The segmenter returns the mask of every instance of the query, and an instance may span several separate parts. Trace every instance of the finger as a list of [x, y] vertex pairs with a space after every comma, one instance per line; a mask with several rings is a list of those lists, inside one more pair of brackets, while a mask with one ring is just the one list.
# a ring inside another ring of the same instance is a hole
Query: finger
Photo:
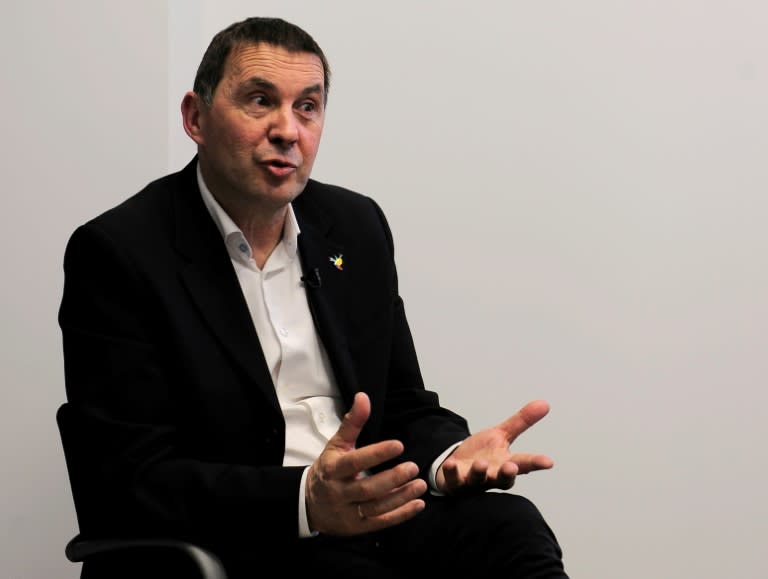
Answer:
[[[343, 478], [354, 477], [363, 471], [369, 470], [385, 462], [393, 459], [400, 455], [404, 450], [404, 446], [400, 441], [394, 440], [389, 440], [376, 443], [357, 449], [348, 452], [339, 458], [335, 468], [335, 473], [338, 478]], [[418, 468], [412, 463], [408, 464], [413, 464], [417, 474]]]
[[360, 513], [356, 511], [356, 515], [359, 519], [366, 532], [371, 532], [398, 525], [414, 517], [424, 510], [425, 506], [424, 500], [418, 498], [407, 502], [400, 507], [390, 510], [385, 513], [371, 517], [368, 517], [363, 509], [361, 508], [364, 518], [360, 518]]
[[[358, 480], [355, 485], [349, 487], [347, 495], [352, 502], [361, 502], [376, 501], [386, 497], [400, 488], [411, 483], [418, 476], [419, 468], [414, 462], [405, 462], [389, 469]], [[423, 480], [417, 486], [425, 484]]]
[[504, 490], [509, 489], [513, 486], [519, 470], [518, 465], [513, 462], [507, 462], [500, 466], [494, 486], [493, 487]]
[[506, 433], [506, 438], [510, 444], [522, 433], [547, 415], [550, 409], [549, 404], [543, 400], [536, 400], [528, 403], [519, 410], [513, 415], [497, 426]]
[[461, 484], [459, 470], [457, 461], [450, 459], [446, 459], [440, 467], [440, 471], [442, 472], [443, 482], [442, 488], [438, 489], [449, 494]]
[[357, 507], [358, 515], [364, 518], [373, 518], [382, 516], [398, 509], [404, 505], [424, 494], [427, 489], [427, 483], [422, 479], [416, 479], [392, 490], [379, 498], [373, 500], [358, 502]]
[[358, 392], [353, 399], [353, 403], [349, 411], [343, 417], [342, 422], [337, 431], [331, 438], [328, 444], [332, 446], [336, 446], [345, 449], [354, 448], [358, 437], [369, 417], [371, 412], [370, 401], [367, 395], [362, 392]]
[[512, 456], [512, 461], [517, 465], [519, 474], [525, 474], [533, 471], [550, 469], [554, 466], [554, 462], [549, 456], [538, 454], [521, 454], [519, 453]]
[[488, 477], [488, 462], [486, 461], [477, 460], [473, 462], [471, 466], [465, 482], [466, 485], [470, 487], [480, 487], [485, 485]]

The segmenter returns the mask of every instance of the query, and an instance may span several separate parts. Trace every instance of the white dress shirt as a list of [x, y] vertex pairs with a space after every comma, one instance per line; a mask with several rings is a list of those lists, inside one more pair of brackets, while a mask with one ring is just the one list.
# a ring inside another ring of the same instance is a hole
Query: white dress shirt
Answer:
[[[316, 333], [301, 278], [302, 274], [297, 245], [299, 229], [293, 210], [289, 205], [282, 238], [260, 270], [257, 266], [245, 236], [220, 205], [205, 184], [198, 165], [197, 180], [204, 202], [221, 233], [230, 256], [263, 351], [286, 424], [284, 466], [309, 465], [319, 456], [328, 440], [337, 430], [345, 411], [325, 350]], [[301, 538], [312, 535], [307, 522], [305, 496], [305, 469], [300, 488], [299, 505], [299, 525]]]
[[[300, 230], [292, 206], [288, 207], [282, 238], [261, 269], [255, 263], [250, 246], [242, 232], [220, 205], [205, 184], [198, 164], [197, 178], [203, 201], [222, 235], [242, 290], [267, 363], [286, 424], [284, 466], [309, 465], [319, 456], [328, 440], [339, 428], [345, 409], [325, 350], [316, 333], [303, 284], [297, 241]], [[299, 495], [299, 534], [301, 538], [313, 536], [307, 521], [305, 494], [306, 467], [302, 476]], [[456, 445], [448, 449], [435, 461], [430, 472], [430, 486], [436, 495], [435, 476], [437, 468], [453, 449]]]

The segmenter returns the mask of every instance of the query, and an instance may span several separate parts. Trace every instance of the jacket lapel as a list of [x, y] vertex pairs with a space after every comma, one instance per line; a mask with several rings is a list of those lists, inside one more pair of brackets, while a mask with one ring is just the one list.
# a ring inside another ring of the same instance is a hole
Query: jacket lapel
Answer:
[[346, 403], [350, 405], [355, 392], [359, 389], [353, 368], [346, 336], [349, 296], [343, 266], [337, 267], [332, 258], [344, 255], [344, 246], [332, 238], [332, 222], [307, 196], [305, 191], [293, 204], [300, 230], [298, 243], [304, 277], [317, 280], [315, 284], [305, 283], [309, 305], [316, 328], [328, 355], [340, 390]]
[[187, 260], [180, 274], [182, 281], [201, 316], [223, 347], [256, 385], [279, 414], [280, 408], [268, 368], [243, 295], [228, 253], [218, 230], [202, 200], [196, 180], [195, 160], [180, 174], [181, 182], [175, 193], [176, 235], [176, 248]]

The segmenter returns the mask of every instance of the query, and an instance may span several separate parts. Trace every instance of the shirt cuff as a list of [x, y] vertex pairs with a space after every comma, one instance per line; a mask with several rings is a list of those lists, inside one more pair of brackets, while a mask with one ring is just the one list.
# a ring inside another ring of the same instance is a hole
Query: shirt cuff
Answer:
[[437, 471], [444, 461], [461, 443], [461, 441], [454, 444], [449, 447], [433, 461], [432, 465], [429, 472], [429, 485], [431, 494], [437, 496], [444, 496], [444, 494], [437, 489], [436, 479]]
[[299, 527], [299, 538], [309, 538], [317, 536], [319, 533], [316, 531], [312, 531], [309, 527], [306, 505], [306, 479], [309, 471], [309, 467], [305, 467], [300, 481], [298, 519]]

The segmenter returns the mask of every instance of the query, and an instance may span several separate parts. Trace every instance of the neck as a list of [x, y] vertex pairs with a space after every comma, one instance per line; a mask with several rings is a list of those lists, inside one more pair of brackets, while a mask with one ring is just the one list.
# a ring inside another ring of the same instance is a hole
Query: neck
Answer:
[[265, 217], [262, 213], [248, 215], [241, 218], [233, 216], [233, 220], [242, 231], [252, 250], [253, 258], [260, 270], [282, 238], [287, 210], [285, 205], [280, 211]]
[[239, 204], [217, 197], [217, 201], [232, 220], [242, 232], [251, 248], [253, 258], [260, 270], [282, 238], [284, 226], [288, 210], [288, 204], [277, 207], [269, 206], [259, 203]]
[[216, 187], [216, 180], [206, 173], [204, 164], [201, 159], [200, 168], [206, 185], [219, 204], [243, 233], [252, 250], [253, 258], [260, 270], [282, 238], [284, 225], [288, 210], [288, 202], [261, 198], [255, 195], [249, 198], [242, 195], [230, 194], [226, 187]]

